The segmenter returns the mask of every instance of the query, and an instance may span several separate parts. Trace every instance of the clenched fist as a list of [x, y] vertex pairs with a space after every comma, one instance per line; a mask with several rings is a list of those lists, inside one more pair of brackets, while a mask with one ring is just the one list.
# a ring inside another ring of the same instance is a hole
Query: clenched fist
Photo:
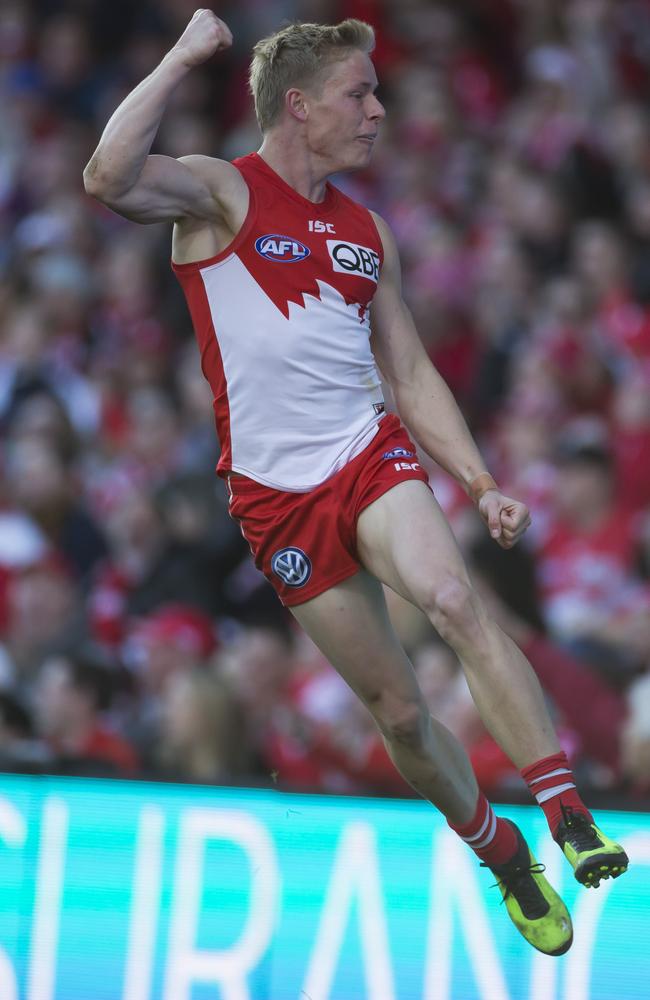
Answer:
[[503, 549], [508, 549], [513, 547], [531, 524], [531, 518], [527, 506], [523, 503], [501, 494], [498, 489], [489, 489], [481, 497], [478, 504], [478, 510], [483, 520], [489, 528], [491, 535]]
[[174, 50], [182, 59], [184, 64], [190, 69], [204, 62], [217, 52], [229, 48], [232, 44], [233, 38], [228, 26], [215, 15], [210, 9], [197, 9], [187, 26], [175, 45]]

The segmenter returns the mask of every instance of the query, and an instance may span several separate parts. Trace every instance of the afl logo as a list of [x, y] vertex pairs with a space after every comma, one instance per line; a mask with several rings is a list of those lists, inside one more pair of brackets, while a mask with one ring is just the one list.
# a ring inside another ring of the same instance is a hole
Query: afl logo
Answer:
[[273, 556], [271, 562], [272, 571], [288, 586], [293, 587], [301, 587], [308, 581], [311, 575], [312, 568], [310, 560], [301, 549], [294, 547], [288, 547], [276, 552]]
[[406, 458], [415, 457], [415, 453], [400, 447], [399, 447], [387, 452], [382, 455], [382, 460], [388, 460], [400, 457]]
[[258, 238], [255, 243], [255, 248], [260, 255], [271, 261], [292, 263], [303, 260], [310, 255], [310, 250], [301, 242], [291, 237], [274, 234], [270, 234]]

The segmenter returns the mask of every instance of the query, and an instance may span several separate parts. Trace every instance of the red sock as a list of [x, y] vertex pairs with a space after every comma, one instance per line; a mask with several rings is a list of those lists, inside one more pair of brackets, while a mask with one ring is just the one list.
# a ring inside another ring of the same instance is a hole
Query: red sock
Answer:
[[461, 837], [483, 862], [490, 866], [502, 864], [510, 860], [516, 852], [518, 844], [516, 835], [512, 827], [504, 820], [495, 815], [490, 804], [480, 790], [474, 817], [470, 822], [462, 826], [456, 826], [448, 821], [449, 826]]
[[573, 774], [566, 753], [562, 752], [551, 755], [521, 770], [521, 774], [538, 803], [544, 811], [551, 833], [553, 837], [563, 819], [562, 806], [568, 807], [593, 819], [577, 791]]

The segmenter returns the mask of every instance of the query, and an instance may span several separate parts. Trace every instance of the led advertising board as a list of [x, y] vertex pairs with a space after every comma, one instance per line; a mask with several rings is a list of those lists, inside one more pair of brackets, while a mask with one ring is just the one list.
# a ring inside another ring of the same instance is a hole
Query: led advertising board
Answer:
[[624, 842], [632, 860], [628, 874], [593, 891], [578, 886], [536, 807], [504, 807], [498, 810], [518, 822], [573, 914], [576, 941], [569, 953], [557, 960], [537, 953], [521, 939], [509, 921], [492, 878], [426, 802], [294, 795], [273, 791], [4, 775], [0, 779], [0, 1000], [421, 1000], [646, 1000], [650, 995], [650, 815], [639, 813], [599, 813], [603, 825]]

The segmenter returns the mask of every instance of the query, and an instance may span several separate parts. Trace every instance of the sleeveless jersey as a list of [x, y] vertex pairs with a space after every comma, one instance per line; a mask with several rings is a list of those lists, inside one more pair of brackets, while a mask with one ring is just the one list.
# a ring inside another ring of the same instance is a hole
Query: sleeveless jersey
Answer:
[[233, 161], [248, 185], [251, 200], [245, 222], [233, 242], [219, 255], [195, 263], [171, 264], [184, 290], [199, 344], [202, 369], [213, 390], [216, 426], [221, 448], [218, 473], [237, 472], [273, 489], [300, 492], [311, 490], [337, 472], [371, 442], [384, 409], [381, 382], [369, 344], [369, 306], [376, 287], [383, 256], [381, 240], [370, 212], [328, 183], [324, 200], [315, 204], [294, 191], [255, 153]]

